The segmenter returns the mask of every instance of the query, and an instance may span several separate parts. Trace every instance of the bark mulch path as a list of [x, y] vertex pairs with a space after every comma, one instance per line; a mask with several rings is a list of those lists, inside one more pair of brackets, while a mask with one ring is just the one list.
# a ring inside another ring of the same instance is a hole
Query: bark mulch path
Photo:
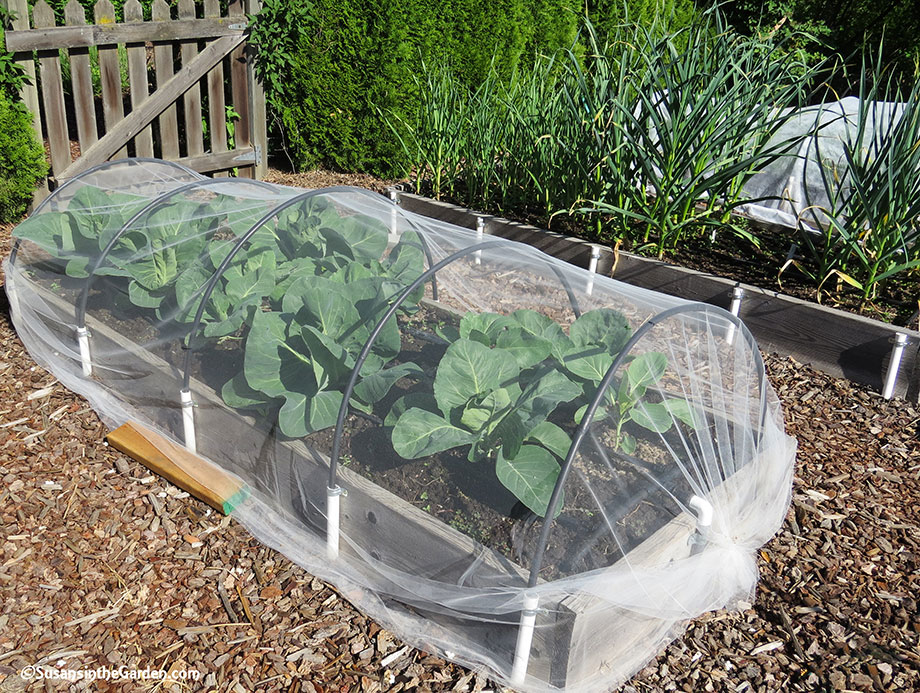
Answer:
[[[0, 692], [29, 689], [284, 691], [482, 691], [496, 688], [490, 681], [405, 645], [358, 612], [327, 585], [253, 540], [243, 529], [104, 445], [105, 428], [88, 406], [33, 363], [12, 330], [4, 300], [0, 312]], [[861, 388], [818, 373], [787, 358], [768, 357], [769, 375], [783, 402], [788, 429], [800, 442], [793, 504], [782, 532], [760, 552], [761, 580], [754, 605], [740, 613], [718, 612], [702, 617], [630, 682], [625, 691], [859, 691], [920, 690], [920, 626], [916, 598], [920, 580], [920, 453], [918, 408], [902, 401], [887, 402]], [[153, 682], [24, 682], [18, 672], [39, 663], [69, 668], [196, 669], [202, 681], [169, 687]], [[0, 228], [0, 251], [7, 256], [10, 226]]]

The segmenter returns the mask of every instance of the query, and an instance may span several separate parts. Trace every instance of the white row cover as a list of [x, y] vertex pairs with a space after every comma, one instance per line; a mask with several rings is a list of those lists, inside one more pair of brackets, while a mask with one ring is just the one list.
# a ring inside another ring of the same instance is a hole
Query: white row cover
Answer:
[[751, 334], [728, 312], [625, 285], [558, 261], [530, 247], [406, 213], [382, 196], [352, 187], [307, 191], [234, 178], [209, 180], [172, 163], [141, 159], [112, 161], [67, 183], [15, 231], [17, 247], [5, 267], [13, 321], [30, 354], [69, 388], [83, 395], [110, 427], [133, 420], [160, 432], [238, 477], [246, 492], [227, 501], [234, 517], [265, 543], [338, 588], [351, 602], [403, 639], [525, 691], [600, 691], [625, 682], [701, 613], [751, 600], [757, 579], [756, 551], [779, 529], [790, 501], [795, 450]]

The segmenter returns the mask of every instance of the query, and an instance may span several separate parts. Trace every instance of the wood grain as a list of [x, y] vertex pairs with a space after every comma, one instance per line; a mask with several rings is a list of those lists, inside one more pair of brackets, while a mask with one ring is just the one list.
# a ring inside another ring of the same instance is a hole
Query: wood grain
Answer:
[[11, 31], [6, 34], [7, 50], [14, 52], [109, 45], [147, 41], [169, 41], [214, 38], [239, 35], [245, 30], [246, 18], [231, 20], [226, 18], [189, 21], [175, 20], [167, 24], [155, 25], [145, 22], [129, 22], [105, 25], [73, 26]]
[[[59, 54], [57, 50], [38, 51], [45, 121], [51, 156], [52, 175], [57, 176], [71, 164], [71, 158], [69, 136], [63, 94], [63, 86]], [[33, 20], [37, 27], [54, 26], [55, 18], [50, 6], [43, 0], [38, 0], [33, 9]]]
[[[183, 96], [184, 118], [187, 156], [196, 156], [204, 154], [202, 120], [201, 95], [200, 85], [197, 80], [185, 90]], [[180, 54], [183, 67], [189, 65], [198, 54], [198, 44], [196, 39], [181, 42], [180, 49]], [[196, 13], [194, 0], [179, 0], [179, 19], [194, 20]]]
[[[124, 108], [120, 66], [117, 46], [103, 46], [98, 48], [98, 55], [102, 92], [103, 112], [106, 133], [110, 132], [124, 117]], [[98, 0], [95, 6], [95, 22], [100, 25], [114, 24], [115, 16], [114, 7], [110, 0]], [[107, 158], [124, 158], [128, 156], [127, 148], [123, 146]]]
[[[164, 159], [173, 160], [178, 159], [180, 155], [178, 133], [178, 112], [175, 104], [170, 104], [158, 117], [159, 140], [161, 152], [160, 156]], [[154, 40], [154, 58], [157, 89], [161, 88], [174, 76], [174, 54], [173, 45], [169, 40], [159, 41]], [[154, 22], [174, 23], [171, 19], [170, 9], [165, 0], [154, 0], [152, 7], [152, 18]], [[160, 24], [151, 25], [154, 32], [159, 30]]]
[[[216, 65], [208, 74], [207, 78], [208, 90], [208, 109], [209, 113], [208, 130], [210, 141], [210, 151], [215, 154], [226, 152], [228, 147], [227, 126], [224, 91], [225, 85], [223, 62]], [[205, 0], [204, 9], [206, 18], [216, 18], [220, 16], [220, 7], [219, 0]], [[226, 175], [226, 172], [219, 172], [214, 175], [221, 176]]]
[[[90, 58], [88, 49], [77, 47], [69, 51], [71, 71], [71, 92], [73, 96], [79, 142], [82, 152], [93, 145], [98, 139]], [[70, 0], [64, 10], [66, 22], [72, 26], [84, 26], [86, 22], [84, 7], [76, 0]]]
[[[146, 49], [145, 41], [126, 44], [132, 110], [136, 110], [149, 97]], [[134, 139], [135, 152], [137, 157], [153, 157], [154, 153], [152, 133], [152, 127], [146, 126]], [[126, 0], [124, 7], [124, 18], [129, 21], [143, 21], [143, 10], [138, 0]]]

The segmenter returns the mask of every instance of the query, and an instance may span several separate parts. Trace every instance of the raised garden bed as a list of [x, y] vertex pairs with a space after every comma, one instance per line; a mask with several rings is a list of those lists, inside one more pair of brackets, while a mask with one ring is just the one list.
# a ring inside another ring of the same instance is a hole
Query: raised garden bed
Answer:
[[530, 244], [549, 254], [586, 269], [592, 265], [592, 256], [596, 258], [596, 272], [636, 286], [729, 309], [736, 289], [744, 290], [738, 314], [763, 348], [793, 357], [823, 372], [868, 386], [879, 392], [884, 390], [895, 340], [902, 334], [906, 340], [892, 394], [916, 402], [920, 397], [920, 332], [900, 327], [743, 283], [621, 251], [615, 254], [610, 248], [524, 224], [480, 213], [455, 205], [390, 188], [400, 205], [409, 211], [472, 229], [479, 225], [485, 233]]
[[[252, 197], [251, 183], [222, 182], [231, 191], [194, 197], [180, 210], [195, 219], [191, 238], [175, 218], [131, 213], [129, 221], [97, 229], [114, 267], [67, 249], [63, 258], [36, 224], [21, 233], [46, 245], [22, 250], [7, 272], [13, 318], [33, 355], [114, 424], [133, 419], [173, 438], [244, 482], [251, 496], [233, 511], [258, 537], [344, 589], [349, 597], [404, 638], [529, 690], [608, 687], [627, 678], [698, 613], [750, 592], [752, 549], [776, 530], [788, 502], [792, 454], [756, 348], [744, 326], [723, 311], [621, 287], [599, 276], [589, 290], [582, 273], [517, 243], [477, 240], [459, 229], [404, 216], [381, 198], [344, 190], [304, 194], [279, 203], [269, 192]], [[102, 217], [76, 204], [46, 219], [57, 238]], [[236, 199], [262, 200], [270, 212], [240, 231], [232, 228]], [[263, 253], [285, 254], [293, 247], [301, 275], [262, 280], [271, 267]], [[199, 263], [212, 269], [187, 302], [180, 298], [182, 277]], [[452, 505], [449, 493], [425, 497], [427, 486], [447, 475], [470, 503]], [[327, 201], [283, 222], [280, 213], [319, 196]], [[495, 518], [509, 524], [510, 543], [486, 534]], [[420, 267], [401, 279], [412, 246]], [[491, 516], [470, 517], [475, 503]], [[98, 205], [109, 213], [114, 197]]]

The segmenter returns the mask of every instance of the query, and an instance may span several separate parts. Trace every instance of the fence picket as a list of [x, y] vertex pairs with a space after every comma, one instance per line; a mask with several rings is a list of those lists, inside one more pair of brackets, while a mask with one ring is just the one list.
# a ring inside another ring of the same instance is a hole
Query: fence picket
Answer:
[[[71, 71], [72, 89], [79, 143], [81, 152], [92, 146], [98, 140], [98, 135], [94, 103], [94, 93], [89, 52], [89, 48], [74, 48], [69, 51]], [[70, 0], [64, 10], [65, 18], [67, 26], [82, 26], [86, 24], [85, 11], [82, 5], [76, 0]]]
[[[145, 42], [126, 44], [132, 112], [136, 109], [148, 98], [149, 93]], [[153, 157], [153, 147], [152, 128], [148, 126], [134, 139], [136, 155], [142, 157]], [[126, 22], [143, 21], [143, 10], [138, 0], [127, 0], [124, 5], [124, 18]]]
[[[161, 153], [162, 158], [174, 160], [179, 158], [178, 117], [176, 105], [172, 104], [158, 118]], [[174, 75], [174, 55], [172, 42], [154, 42], [154, 51], [156, 82], [158, 89]], [[154, 21], [171, 21], [170, 9], [165, 0], [154, 0], [152, 7], [152, 17]]]
[[[194, 84], [183, 96], [184, 112], [186, 130], [187, 150], [187, 156], [191, 157], [201, 155], [204, 151], [203, 140], [201, 94], [200, 84]], [[197, 41], [182, 41], [180, 51], [183, 66], [188, 65], [198, 53]], [[179, 0], [179, 19], [195, 19], [196, 15], [194, 0]]]
[[[66, 169], [70, 164], [71, 158], [68, 129], [63, 94], [63, 87], [59, 52], [56, 50], [38, 51], [40, 71], [42, 76], [41, 83], [45, 117], [48, 131], [48, 138], [53, 170], [57, 172]], [[54, 12], [44, 0], [37, 0], [33, 10], [33, 21], [36, 27], [42, 28], [55, 26]]]
[[[226, 152], [228, 147], [226, 115], [224, 92], [224, 76], [223, 63], [216, 66], [208, 75], [208, 99], [210, 146], [212, 154]], [[205, 0], [205, 18], [220, 18], [220, 7], [219, 0]], [[225, 173], [220, 173], [216, 176], [225, 176]]]
[[[117, 45], [110, 45], [98, 47], [98, 57], [102, 90], [103, 112], [106, 131], [111, 130], [118, 122], [124, 118], [124, 110], [121, 77]], [[94, 17], [97, 24], [111, 24], [115, 22], [115, 16], [114, 7], [110, 0], [97, 0]], [[127, 147], [122, 147], [113, 158], [127, 158]]]
[[[252, 48], [248, 48], [250, 57], [247, 64], [250, 87], [250, 93], [247, 102], [251, 104], [251, 119], [252, 143], [256, 150], [256, 162], [254, 170], [255, 178], [262, 179], [267, 171], [267, 118], [264, 89], [262, 84], [256, 75], [252, 58]], [[255, 16], [261, 9], [262, 4], [261, 0], [248, 0], [248, 13]]]

